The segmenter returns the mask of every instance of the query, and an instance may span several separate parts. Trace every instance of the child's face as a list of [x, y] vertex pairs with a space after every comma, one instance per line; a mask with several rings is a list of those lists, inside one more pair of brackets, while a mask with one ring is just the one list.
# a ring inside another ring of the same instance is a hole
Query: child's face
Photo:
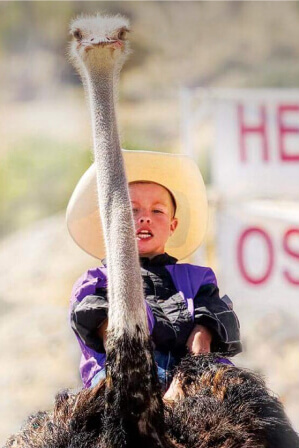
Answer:
[[176, 229], [178, 223], [177, 218], [173, 218], [174, 208], [169, 192], [162, 186], [154, 183], [131, 183], [129, 187], [135, 225], [139, 255], [151, 258], [156, 255], [165, 253], [165, 245], [168, 239]]

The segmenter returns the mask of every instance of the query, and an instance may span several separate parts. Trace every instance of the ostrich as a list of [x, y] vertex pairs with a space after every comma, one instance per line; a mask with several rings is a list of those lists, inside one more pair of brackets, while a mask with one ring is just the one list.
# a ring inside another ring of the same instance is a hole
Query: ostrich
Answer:
[[219, 355], [215, 354], [186, 357], [177, 369], [175, 377], [179, 385], [179, 396], [175, 401], [167, 402], [162, 400], [149, 336], [133, 222], [116, 123], [115, 106], [117, 82], [121, 68], [129, 51], [126, 35], [129, 29], [128, 21], [121, 17], [99, 16], [93, 17], [82, 17], [74, 21], [71, 26], [72, 41], [70, 52], [73, 63], [81, 75], [91, 108], [92, 123], [99, 203], [106, 244], [108, 265], [109, 323], [106, 349], [107, 357], [107, 378], [91, 389], [84, 389], [76, 394], [64, 391], [57, 395], [54, 410], [50, 412], [40, 412], [29, 418], [20, 433], [9, 439], [5, 448], [133, 448], [141, 446], [147, 448], [169, 447], [186, 448], [299, 448], [299, 439], [289, 422], [279, 401], [269, 392], [260, 377], [248, 371], [229, 365], [219, 363]]
[[96, 166], [98, 198], [105, 242], [108, 271], [108, 295], [109, 299], [108, 334], [106, 350], [106, 372], [105, 437], [107, 446], [116, 447], [143, 445], [162, 447], [170, 445], [165, 436], [163, 409], [160, 390], [149, 333], [132, 211], [117, 127], [115, 105], [119, 73], [130, 49], [126, 37], [129, 30], [129, 22], [121, 16], [99, 16], [95, 17], [83, 17], [75, 20], [71, 25], [71, 32], [73, 39], [70, 49], [71, 60], [81, 76], [91, 109], [94, 157]]

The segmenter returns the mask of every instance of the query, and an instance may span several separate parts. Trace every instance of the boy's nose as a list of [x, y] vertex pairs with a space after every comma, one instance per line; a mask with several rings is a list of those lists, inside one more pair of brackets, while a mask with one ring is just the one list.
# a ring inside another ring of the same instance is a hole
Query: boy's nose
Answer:
[[151, 221], [150, 217], [148, 217], [142, 216], [144, 217], [140, 217], [138, 221], [140, 224], [145, 223], [150, 223]]

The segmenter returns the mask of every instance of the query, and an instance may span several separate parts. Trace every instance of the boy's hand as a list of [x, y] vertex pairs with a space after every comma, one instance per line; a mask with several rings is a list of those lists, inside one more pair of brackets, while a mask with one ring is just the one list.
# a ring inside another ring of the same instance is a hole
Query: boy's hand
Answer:
[[209, 353], [211, 348], [212, 337], [212, 333], [205, 327], [201, 325], [196, 324], [188, 338], [186, 345], [190, 353], [192, 353], [196, 355], [202, 353]]
[[[186, 345], [190, 353], [192, 353], [196, 355], [202, 353], [209, 353], [212, 340], [212, 333], [205, 327], [201, 325], [196, 324], [193, 329], [187, 341]], [[169, 388], [166, 392], [163, 398], [166, 402], [170, 403], [178, 400], [183, 398], [184, 394], [178, 379], [175, 376], [171, 383]]]
[[171, 404], [171, 402], [177, 401], [184, 398], [184, 393], [182, 389], [178, 379], [175, 377], [174, 377], [168, 389], [164, 395], [163, 398], [167, 403]]

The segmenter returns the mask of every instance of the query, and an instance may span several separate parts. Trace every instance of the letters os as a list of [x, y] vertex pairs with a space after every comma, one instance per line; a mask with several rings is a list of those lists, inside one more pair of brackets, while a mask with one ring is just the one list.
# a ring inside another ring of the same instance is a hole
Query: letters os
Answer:
[[[274, 272], [276, 259], [273, 241], [269, 233], [263, 227], [248, 227], [240, 233], [237, 243], [237, 255], [238, 267], [242, 277], [248, 283], [254, 285], [259, 285], [264, 284], [269, 281]], [[281, 273], [286, 282], [294, 286], [299, 286], [299, 244], [296, 249], [295, 245], [296, 241], [299, 242], [299, 228], [287, 228], [282, 235], [282, 242], [281, 247], [284, 253], [289, 257], [298, 262], [298, 268], [295, 273], [294, 267], [291, 271], [287, 267], [283, 268]], [[265, 249], [266, 261], [261, 271], [258, 275], [253, 276], [249, 271], [244, 251], [247, 245], [252, 237], [258, 238]]]

